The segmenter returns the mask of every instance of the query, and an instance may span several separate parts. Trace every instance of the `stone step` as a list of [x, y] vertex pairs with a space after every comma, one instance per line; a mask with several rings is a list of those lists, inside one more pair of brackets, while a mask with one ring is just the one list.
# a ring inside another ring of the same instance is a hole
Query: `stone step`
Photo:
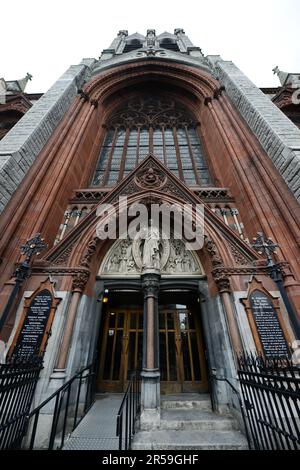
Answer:
[[155, 431], [140, 431], [135, 435], [132, 446], [132, 450], [244, 450], [248, 449], [247, 443], [246, 439], [240, 431], [224, 431], [176, 430], [157, 430]]
[[235, 429], [235, 421], [230, 417], [217, 415], [210, 411], [205, 411], [197, 409], [163, 409], [161, 413], [160, 429], [183, 430], [231, 430]]
[[211, 402], [209, 394], [183, 394], [179, 395], [167, 395], [161, 397], [161, 409], [176, 409], [191, 410], [191, 409], [211, 411]]

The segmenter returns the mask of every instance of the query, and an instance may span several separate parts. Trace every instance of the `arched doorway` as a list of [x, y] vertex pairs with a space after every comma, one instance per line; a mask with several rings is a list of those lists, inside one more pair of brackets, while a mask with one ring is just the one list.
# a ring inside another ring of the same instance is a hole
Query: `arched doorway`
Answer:
[[[208, 391], [205, 355], [205, 348], [203, 338], [199, 293], [192, 284], [198, 279], [204, 279], [203, 271], [199, 261], [195, 255], [185, 250], [184, 243], [179, 240], [169, 240], [168, 255], [161, 273], [161, 286], [158, 296], [158, 320], [160, 387], [161, 393], [204, 392]], [[131, 370], [142, 370], [144, 325], [143, 295], [140, 282], [139, 262], [136, 258], [136, 246], [127, 239], [116, 242], [105, 257], [99, 272], [99, 279], [104, 280], [104, 293], [102, 299], [102, 311], [98, 345], [98, 362], [97, 389], [101, 392], [120, 392], [125, 391]], [[124, 279], [123, 271], [128, 273]], [[128, 277], [133, 285], [129, 286]], [[169, 287], [163, 286], [166, 281]]]

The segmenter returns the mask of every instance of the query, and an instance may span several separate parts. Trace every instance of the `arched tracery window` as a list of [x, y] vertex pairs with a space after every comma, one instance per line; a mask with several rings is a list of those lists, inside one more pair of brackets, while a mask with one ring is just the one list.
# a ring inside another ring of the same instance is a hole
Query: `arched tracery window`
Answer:
[[170, 99], [153, 97], [145, 99], [139, 98], [131, 100], [110, 118], [106, 125], [107, 133], [103, 143], [92, 183], [95, 186], [112, 186], [119, 182], [144, 159], [148, 153], [152, 153], [168, 167], [172, 172], [189, 186], [197, 185], [204, 186], [211, 183], [198, 132], [197, 124], [189, 113]]

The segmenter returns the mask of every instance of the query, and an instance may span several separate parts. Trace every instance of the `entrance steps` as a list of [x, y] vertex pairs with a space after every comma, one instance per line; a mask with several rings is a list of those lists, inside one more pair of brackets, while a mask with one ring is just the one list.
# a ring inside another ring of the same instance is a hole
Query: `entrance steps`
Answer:
[[161, 410], [170, 410], [174, 409], [181, 410], [196, 410], [211, 411], [211, 402], [209, 394], [204, 394], [188, 393], [190, 394], [170, 395], [161, 395]]
[[161, 419], [159, 429], [152, 431], [138, 431], [134, 437], [132, 449], [137, 450], [229, 450], [243, 450], [248, 448], [246, 439], [242, 433], [238, 430], [234, 419], [229, 415], [221, 415], [214, 413], [211, 409], [211, 404], [209, 395], [190, 394], [185, 395], [167, 396], [162, 397], [161, 406]]

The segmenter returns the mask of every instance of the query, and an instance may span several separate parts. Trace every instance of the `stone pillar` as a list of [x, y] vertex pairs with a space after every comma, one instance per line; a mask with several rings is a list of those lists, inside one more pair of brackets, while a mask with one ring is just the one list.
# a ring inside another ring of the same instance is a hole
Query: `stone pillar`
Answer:
[[[300, 324], [300, 284], [295, 278], [293, 274], [289, 265], [285, 263], [281, 269], [283, 275], [283, 279], [284, 287], [289, 298], [290, 303], [291, 303], [296, 314]], [[295, 339], [300, 339], [299, 337]]]
[[57, 360], [57, 364], [54, 372], [61, 372], [66, 370], [67, 360], [72, 338], [73, 332], [76, 316], [78, 306], [81, 299], [82, 293], [88, 279], [89, 274], [85, 272], [81, 272], [73, 275], [72, 295], [65, 326], [62, 340], [59, 351], [59, 355]]
[[142, 409], [141, 416], [141, 429], [146, 430], [159, 428], [160, 420], [160, 382], [159, 359], [159, 336], [158, 313], [158, 298], [160, 275], [156, 270], [151, 270], [153, 271], [142, 274], [142, 286], [144, 294], [144, 322], [143, 345], [143, 369], [141, 375], [142, 384], [141, 385], [141, 405]]
[[234, 356], [238, 355], [243, 352], [243, 348], [241, 338], [238, 327], [237, 321], [230, 294], [231, 290], [230, 287], [230, 282], [228, 278], [224, 277], [221, 277], [215, 280], [217, 285], [225, 312], [231, 341], [233, 350], [236, 354]]
[[[11, 306], [9, 314], [3, 326], [0, 336], [0, 340], [5, 343], [7, 343], [9, 339], [14, 326], [16, 315], [17, 306], [21, 299], [20, 296], [21, 288], [16, 297], [12, 305]], [[16, 282], [15, 278], [11, 278], [10, 280], [5, 283], [1, 292], [0, 293], [0, 317], [1, 319], [5, 309], [8, 301], [13, 291], [16, 286]]]

